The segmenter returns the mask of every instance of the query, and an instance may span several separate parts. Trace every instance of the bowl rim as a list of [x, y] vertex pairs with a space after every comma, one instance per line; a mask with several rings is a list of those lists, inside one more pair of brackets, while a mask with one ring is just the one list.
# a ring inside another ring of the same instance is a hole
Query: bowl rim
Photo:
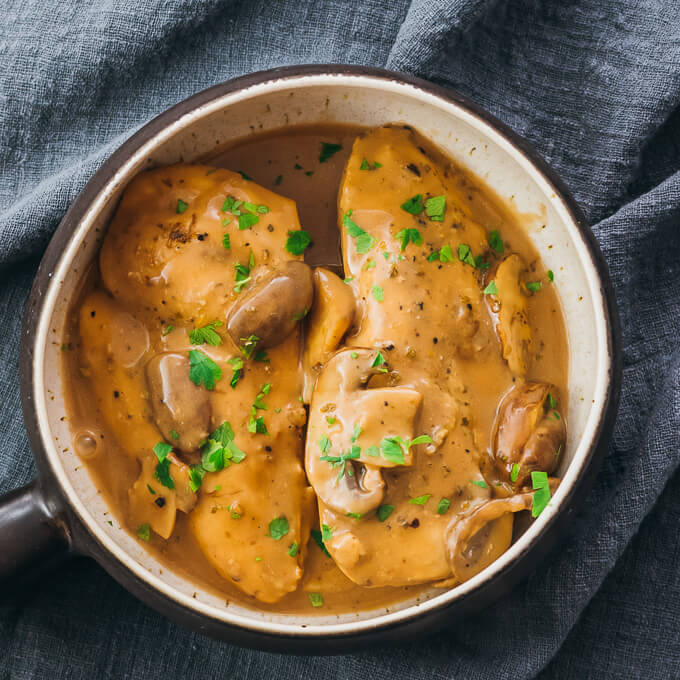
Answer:
[[[587, 492], [604, 452], [599, 444], [610, 436], [619, 396], [621, 380], [621, 334], [614, 293], [605, 260], [580, 208], [562, 181], [529, 143], [484, 109], [457, 92], [409, 75], [371, 67], [336, 64], [312, 64], [277, 68], [245, 75], [208, 88], [167, 109], [138, 130], [105, 161], [88, 182], [67, 211], [51, 240], [41, 262], [25, 311], [20, 367], [22, 402], [25, 422], [41, 477], [53, 481], [64, 512], [79, 531], [73, 533], [84, 536], [85, 552], [93, 555], [117, 580], [144, 600], [158, 607], [159, 599], [169, 610], [178, 609], [222, 627], [246, 629], [261, 636], [314, 639], [332, 639], [390, 629], [473, 599], [477, 592], [503, 579], [529, 569], [519, 570], [518, 565], [527, 562], [528, 553], [541, 544], [550, 532], [556, 534], [559, 518], [573, 513]], [[429, 95], [468, 113], [514, 148], [528, 163], [537, 176], [549, 185], [564, 206], [584, 244], [600, 288], [591, 292], [600, 296], [603, 311], [608, 364], [606, 388], [591, 443], [573, 483], [551, 513], [540, 518], [541, 526], [524, 550], [499, 568], [493, 569], [503, 556], [480, 573], [487, 576], [467, 588], [462, 584], [427, 601], [366, 619], [337, 624], [311, 623], [307, 626], [252, 619], [228, 611], [220, 612], [182, 594], [143, 567], [101, 530], [69, 484], [57, 462], [58, 453], [49, 435], [49, 424], [45, 411], [40, 408], [44, 395], [42, 373], [45, 346], [38, 331], [51, 317], [62, 277], [53, 275], [65, 259], [76, 229], [94, 203], [124, 167], [146, 144], [201, 108], [226, 96], [260, 86], [310, 77], [344, 77], [357, 80], [357, 86], [370, 80], [378, 85], [387, 83]], [[208, 614], [204, 609], [213, 609], [219, 616]]]

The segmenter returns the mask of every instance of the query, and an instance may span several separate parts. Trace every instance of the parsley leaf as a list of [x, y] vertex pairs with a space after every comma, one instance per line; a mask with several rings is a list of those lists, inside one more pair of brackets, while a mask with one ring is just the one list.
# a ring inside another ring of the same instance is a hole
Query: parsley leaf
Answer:
[[215, 328], [221, 326], [223, 322], [216, 320], [202, 327], [195, 328], [189, 332], [189, 338], [191, 343], [195, 345], [202, 345], [204, 342], [212, 346], [218, 346], [221, 344], [222, 340], [220, 336], [215, 330]]
[[359, 513], [349, 512], [345, 515], [353, 519], [358, 520], [362, 519], [363, 518], [363, 514]]
[[154, 477], [164, 486], [170, 489], [174, 489], [175, 487], [174, 481], [171, 476], [169, 470], [171, 462], [169, 458], [165, 458], [157, 464], [154, 474]]
[[444, 263], [449, 262], [453, 262], [454, 258], [450, 244], [445, 244], [441, 249], [439, 253], [439, 257], [440, 261]]
[[420, 214], [423, 211], [422, 194], [417, 194], [406, 201], [400, 206], [402, 210], [411, 214], [416, 215]]
[[289, 533], [289, 523], [286, 517], [283, 515], [272, 520], [269, 524], [269, 532], [268, 536], [275, 540], [279, 540]]
[[363, 254], [367, 253], [374, 246], [374, 238], [364, 230], [351, 218], [352, 214], [352, 210], [348, 210], [343, 217], [343, 225], [346, 229], [349, 236], [355, 239], [355, 245], [358, 253]]
[[446, 498], [441, 498], [437, 506], [436, 512], [441, 515], [446, 513], [450, 507], [450, 501]]
[[327, 549], [323, 541], [321, 531], [317, 530], [310, 530], [310, 534], [312, 538], [321, 550], [330, 558], [330, 554]]
[[404, 452], [397, 438], [395, 437], [383, 438], [380, 445], [383, 458], [398, 465], [404, 465], [405, 463]]
[[372, 164], [369, 163], [365, 157], [364, 157], [360, 166], [359, 170], [366, 170], [370, 171], [378, 169], [383, 165], [376, 161]]
[[496, 282], [492, 280], [486, 287], [483, 292], [486, 295], [497, 295], [498, 293]]
[[342, 145], [333, 143], [322, 142], [321, 146], [321, 150], [319, 158], [319, 162], [323, 163], [327, 161], [336, 153], [342, 149]]
[[383, 365], [387, 362], [385, 358], [382, 354], [380, 350], [379, 349], [374, 360], [371, 365], [371, 367], [378, 367]]
[[542, 285], [540, 281], [535, 281], [537, 282], [528, 282], [525, 284], [527, 289], [532, 292], [537, 292], [541, 289]]
[[154, 446], [153, 451], [157, 458], [159, 462], [163, 462], [172, 451], [172, 446], [169, 444], [163, 442], [159, 442]]
[[297, 541], [295, 541], [290, 547], [288, 551], [288, 555], [292, 557], [293, 557], [297, 556], [299, 548]]
[[420, 496], [409, 500], [409, 504], [424, 506], [428, 501], [431, 498], [432, 494], [425, 494]]
[[297, 256], [302, 255], [307, 248], [313, 243], [309, 232], [303, 229], [294, 231], [288, 231], [288, 238], [286, 242], [285, 249], [290, 253]]
[[316, 608], [324, 606], [324, 601], [322, 593], [314, 593], [310, 592], [308, 595], [312, 606]]
[[246, 338], [240, 338], [241, 344], [240, 348], [246, 358], [250, 359], [254, 352], [259, 341], [259, 337], [253, 334], [252, 334]]
[[199, 350], [189, 350], [190, 369], [189, 376], [191, 381], [198, 386], [202, 384], [207, 389], [212, 391], [215, 387], [215, 383], [222, 378], [222, 369], [211, 359]]
[[150, 539], [150, 526], [147, 522], [139, 526], [136, 533], [139, 538], [144, 541], [148, 542]]
[[488, 242], [491, 248], [500, 254], [504, 254], [504, 245], [503, 241], [500, 236], [498, 230], [492, 230], [489, 235]]
[[321, 526], [322, 534], [322, 540], [323, 540], [325, 544], [326, 542], [331, 540], [333, 533], [334, 530], [326, 524], [322, 524]]
[[283, 177], [281, 174], [279, 174], [274, 181], [274, 184], [277, 186], [281, 184]]
[[377, 511], [377, 515], [380, 522], [384, 522], [392, 513], [395, 509], [393, 505], [386, 504], [378, 507]]
[[552, 270], [548, 270], [547, 274], [548, 276], [548, 280], [551, 282], [555, 281], [554, 280], [554, 274]]
[[461, 243], [458, 247], [458, 256], [459, 260], [473, 267], [476, 267], [476, 262], [472, 254], [470, 246], [467, 244]]
[[230, 387], [235, 388], [238, 382], [241, 378], [243, 374], [243, 370], [244, 364], [242, 357], [235, 356], [229, 359], [227, 362], [232, 368], [233, 372], [232, 377], [230, 381]]
[[243, 179], [248, 181], [252, 181], [252, 177], [248, 176], [244, 171], [240, 170], [236, 171], [241, 175]]
[[223, 237], [222, 243], [224, 248], [228, 250], [230, 249], [230, 237], [229, 233], [225, 233]]
[[515, 483], [517, 481], [520, 469], [520, 464], [518, 463], [514, 463], [511, 470], [510, 477], [511, 482]]
[[440, 256], [440, 252], [435, 250], [429, 254], [427, 258], [428, 262], [431, 262], [439, 260]]
[[486, 482], [483, 480], [471, 480], [471, 482], [470, 483], [481, 488], [488, 488]]
[[540, 471], [531, 471], [532, 487], [534, 491], [532, 502], [531, 516], [534, 518], [538, 517], [548, 504], [551, 497], [547, 473]]
[[227, 467], [232, 463], [239, 463], [246, 458], [246, 454], [235, 444], [234, 437], [235, 437], [233, 429], [228, 421], [224, 421], [210, 436], [201, 449], [201, 464], [204, 470], [208, 472], [215, 472]]
[[187, 209], [189, 204], [181, 199], [178, 199], [177, 202], [176, 213], [180, 214], [184, 213]]
[[249, 213], [243, 213], [238, 216], [238, 222], [239, 230], [245, 230], [250, 228], [259, 222], [259, 216]]
[[425, 208], [426, 214], [430, 219], [432, 221], [436, 221], [440, 222], [444, 220], [444, 218], [446, 207], [446, 197], [443, 195], [427, 199], [425, 202]]
[[320, 449], [324, 454], [328, 453], [331, 447], [331, 442], [327, 435], [323, 435], [319, 440], [318, 444]]
[[203, 478], [206, 474], [206, 470], [200, 465], [196, 465], [191, 467], [189, 473], [190, 483], [190, 487], [194, 493], [198, 491], [202, 484]]
[[376, 301], [381, 302], [384, 300], [384, 292], [383, 288], [377, 285], [372, 285], [371, 292]]
[[415, 228], [401, 229], [396, 235], [396, 239], [401, 239], [401, 251], [403, 252], [410, 241], [417, 246], [423, 244], [423, 239], [418, 229]]
[[174, 329], [174, 326], [172, 325], [167, 325], [163, 330], [161, 335], [164, 337], [171, 333]]

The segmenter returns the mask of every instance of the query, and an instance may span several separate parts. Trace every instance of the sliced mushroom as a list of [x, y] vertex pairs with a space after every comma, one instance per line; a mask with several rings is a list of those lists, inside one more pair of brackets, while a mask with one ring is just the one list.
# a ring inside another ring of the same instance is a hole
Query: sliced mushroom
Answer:
[[272, 347], [280, 343], [292, 332], [296, 325], [311, 310], [314, 294], [312, 269], [302, 261], [287, 261], [259, 278], [251, 288], [238, 299], [230, 311], [227, 321], [227, 329], [232, 339], [237, 346], [241, 345], [245, 339], [253, 335], [258, 338], [258, 348]]
[[513, 254], [505, 258], [498, 266], [494, 278], [498, 293], [490, 297], [492, 309], [497, 313], [498, 322], [496, 328], [502, 348], [503, 357], [507, 362], [510, 369], [515, 375], [525, 375], [527, 370], [530, 348], [532, 339], [530, 325], [528, 319], [526, 298], [522, 291], [520, 277], [524, 264], [519, 255]]
[[[381, 366], [376, 364], [377, 350], [357, 348], [340, 351], [328, 362], [319, 377], [312, 397], [306, 445], [306, 467], [308, 478], [319, 498], [329, 507], [338, 512], [364, 514], [378, 507], [383, 499], [384, 483], [380, 468], [412, 464], [413, 451], [400, 443], [413, 438], [416, 419], [422, 403], [422, 396], [418, 391], [405, 387], [390, 387], [370, 389], [368, 385], [371, 376], [378, 374]], [[387, 438], [395, 444], [387, 450], [380, 444]]]
[[311, 313], [308, 318], [304, 352], [305, 386], [304, 402], [309, 403], [314, 382], [319, 371], [337, 347], [352, 323], [355, 310], [355, 301], [352, 289], [341, 280], [338, 276], [324, 268], [315, 268], [314, 273], [314, 301]]
[[[533, 470], [546, 471], [549, 475], [555, 470], [558, 460], [566, 441], [566, 429], [564, 418], [557, 409], [550, 406], [551, 399], [556, 404], [557, 391], [555, 387], [546, 383], [529, 382], [512, 390], [504, 399], [499, 410], [494, 446], [494, 455], [497, 466], [507, 480], [515, 479], [514, 484], [518, 489], [527, 484]], [[515, 475], [511, 474], [515, 465], [519, 465]]]
[[146, 375], [155, 422], [167, 441], [180, 450], [187, 453], [197, 450], [201, 442], [205, 440], [209, 432], [211, 410], [208, 392], [194, 384], [189, 378], [190, 365], [187, 355], [175, 353], [163, 353], [152, 358], [146, 366]]

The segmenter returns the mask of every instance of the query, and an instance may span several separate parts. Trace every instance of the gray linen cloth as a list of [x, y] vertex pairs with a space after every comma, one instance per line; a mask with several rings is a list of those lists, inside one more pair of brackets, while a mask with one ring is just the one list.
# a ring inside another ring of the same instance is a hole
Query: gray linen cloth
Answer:
[[42, 252], [67, 207], [104, 158], [146, 120], [194, 92], [237, 75], [284, 64], [330, 62], [366, 64], [406, 71], [461, 90], [530, 140], [569, 185], [588, 216], [610, 266], [621, 311], [625, 346], [622, 402], [612, 445], [587, 503], [560, 545], [531, 578], [487, 611], [423, 640], [341, 657], [300, 658], [259, 653], [212, 641], [172, 624], [128, 595], [93, 562], [73, 559], [35, 585], [31, 594], [0, 606], [0, 677], [5, 678], [173, 678], [194, 677], [330, 679], [391, 678], [680, 678], [680, 350], [680, 3], [675, 0], [325, 0], [310, 3], [297, 0], [3, 0], [0, 27], [0, 320], [0, 492], [25, 484], [36, 474], [20, 412], [17, 368], [21, 311]]

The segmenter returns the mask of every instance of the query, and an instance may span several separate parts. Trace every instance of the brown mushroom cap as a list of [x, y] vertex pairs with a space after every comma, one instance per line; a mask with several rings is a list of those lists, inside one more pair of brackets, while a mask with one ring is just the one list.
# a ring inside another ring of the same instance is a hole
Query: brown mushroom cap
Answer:
[[263, 348], [272, 347], [279, 344], [290, 334], [297, 324], [311, 310], [314, 294], [313, 274], [310, 267], [301, 261], [290, 261], [282, 263], [277, 269], [270, 271], [256, 280], [255, 284], [236, 301], [227, 317], [227, 331], [236, 345], [240, 346], [245, 338], [253, 335], [258, 338], [258, 347]]

